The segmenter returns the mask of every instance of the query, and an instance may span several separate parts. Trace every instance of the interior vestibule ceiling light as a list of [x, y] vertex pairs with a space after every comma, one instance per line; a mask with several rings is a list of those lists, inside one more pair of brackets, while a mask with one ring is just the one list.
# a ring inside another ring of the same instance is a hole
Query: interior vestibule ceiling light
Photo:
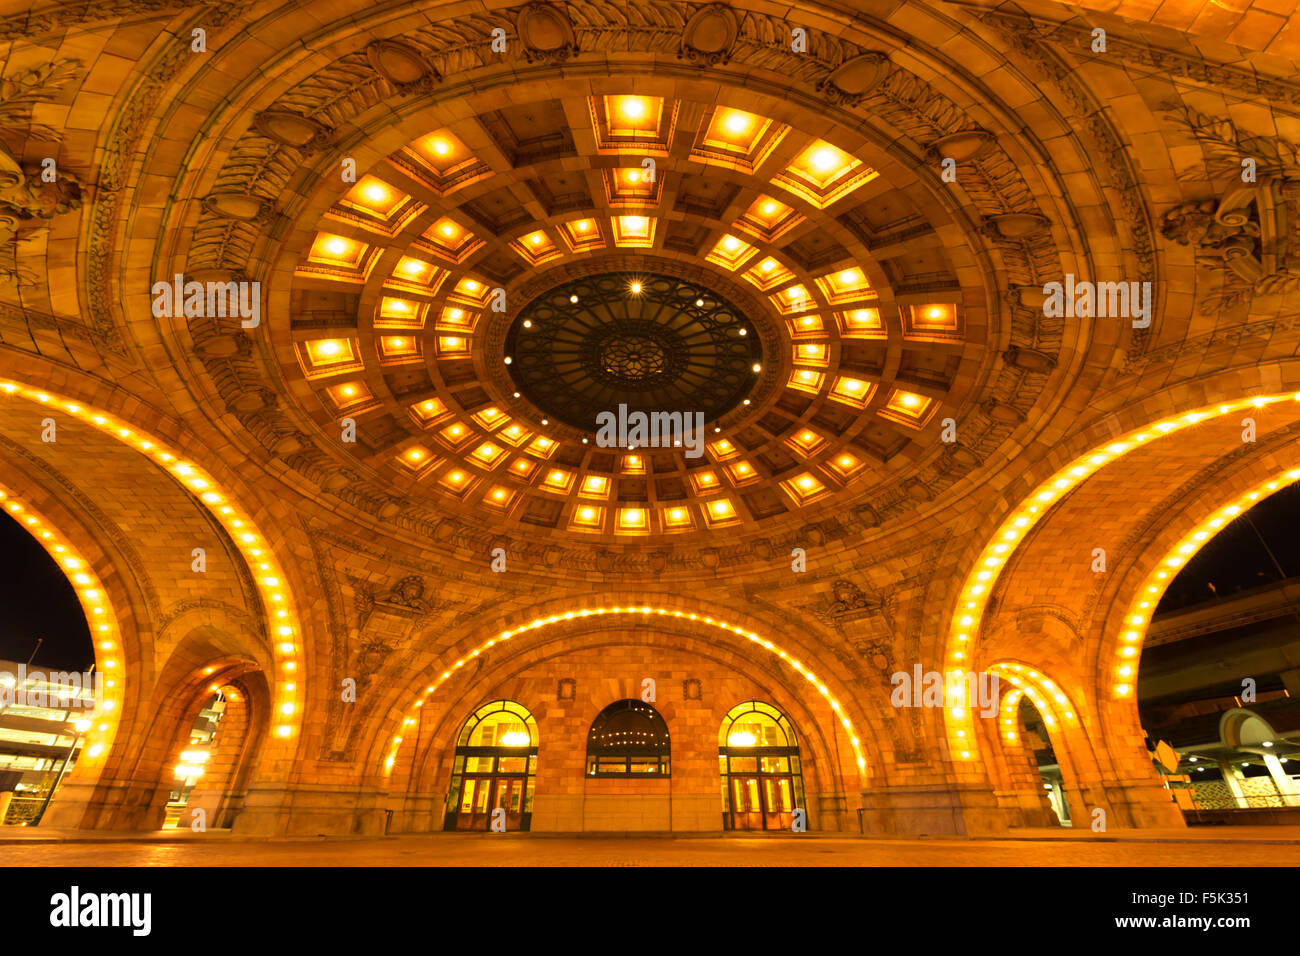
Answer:
[[747, 731], [736, 731], [729, 735], [728, 740], [728, 745], [734, 747], [754, 747], [757, 743], [757, 738], [754, 734]]
[[639, 295], [642, 291], [642, 284], [637, 281], [633, 281], [630, 286], [630, 290], [633, 295]]

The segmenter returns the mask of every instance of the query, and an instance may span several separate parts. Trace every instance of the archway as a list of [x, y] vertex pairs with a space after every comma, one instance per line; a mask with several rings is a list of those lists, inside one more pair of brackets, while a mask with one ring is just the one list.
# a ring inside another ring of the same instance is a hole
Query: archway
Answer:
[[722, 778], [724, 830], [789, 830], [794, 824], [797, 810], [806, 812], [798, 739], [790, 720], [774, 706], [757, 701], [749, 701], [737, 705], [728, 712], [719, 729], [719, 767]]
[[507, 830], [529, 830], [531, 822], [539, 739], [536, 720], [527, 708], [513, 701], [497, 700], [477, 708], [464, 723], [457, 741], [444, 825], [445, 830], [481, 830], [502, 826]]

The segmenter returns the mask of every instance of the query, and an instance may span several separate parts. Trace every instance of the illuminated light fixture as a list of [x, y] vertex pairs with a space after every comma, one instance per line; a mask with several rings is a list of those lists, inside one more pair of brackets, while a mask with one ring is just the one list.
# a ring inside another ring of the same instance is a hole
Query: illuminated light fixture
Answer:
[[470, 341], [467, 337], [439, 335], [437, 339], [437, 354], [439, 358], [468, 358], [470, 354]]
[[484, 497], [484, 502], [490, 506], [499, 507], [506, 507], [516, 494], [509, 489], [501, 486], [493, 486]]
[[670, 506], [661, 509], [661, 518], [664, 528], [669, 531], [678, 530], [687, 530], [694, 526], [690, 509], [684, 506]]
[[507, 731], [500, 739], [498, 745], [505, 747], [528, 747], [531, 743], [531, 739], [530, 734], [524, 731]]
[[642, 291], [642, 284], [637, 281], [633, 281], [628, 288], [632, 295], [639, 295]]
[[646, 466], [644, 458], [640, 455], [631, 454], [624, 456], [621, 465], [621, 470], [623, 474], [632, 475], [642, 475], [646, 474]]
[[796, 503], [801, 504], [825, 492], [826, 488], [824, 484], [810, 473], [805, 472], [779, 483], [782, 488]]
[[787, 384], [789, 388], [811, 394], [819, 394], [826, 377], [824, 372], [807, 369], [793, 369], [789, 380]]
[[423, 328], [427, 305], [400, 298], [385, 296], [381, 298], [375, 323], [375, 328], [384, 329], [419, 330]]
[[803, 222], [804, 217], [787, 204], [765, 195], [757, 198], [737, 219], [734, 224], [735, 228], [756, 236], [770, 244]]
[[547, 233], [541, 230], [536, 230], [510, 242], [510, 247], [531, 265], [535, 266], [559, 257], [562, 253]]
[[607, 498], [609, 491], [609, 477], [597, 475], [588, 475], [583, 480], [578, 494], [582, 497], [601, 499]]
[[734, 731], [729, 735], [727, 743], [729, 747], [748, 748], [756, 746], [758, 742], [757, 738], [753, 733], [746, 731]]
[[823, 209], [877, 176], [876, 172], [863, 165], [861, 161], [835, 146], [818, 139], [801, 151], [787, 167], [772, 180], [774, 184], [789, 190], [818, 208]]
[[492, 470], [503, 460], [506, 453], [505, 449], [490, 442], [484, 442], [473, 450], [470, 454], [470, 458], [476, 463], [488, 470]]
[[771, 296], [780, 311], [786, 315], [801, 313], [805, 312], [813, 302], [807, 289], [801, 283], [786, 288]]
[[457, 448], [474, 437], [473, 432], [464, 424], [460, 422], [453, 422], [445, 427], [438, 433], [440, 439], [453, 448]]
[[350, 409], [365, 404], [374, 402], [374, 396], [368, 386], [362, 382], [347, 382], [332, 386], [326, 389], [326, 394], [334, 405], [341, 410], [345, 408]]
[[537, 436], [528, 447], [528, 451], [537, 456], [543, 458], [549, 458], [554, 452], [557, 445], [554, 441], [543, 436]]
[[382, 336], [379, 340], [379, 349], [381, 360], [385, 362], [401, 362], [418, 361], [421, 357], [421, 343], [419, 339], [413, 336]]
[[847, 479], [864, 467], [864, 462], [848, 452], [840, 452], [826, 461], [826, 466], [842, 478]]
[[637, 95], [604, 96], [605, 118], [604, 126], [613, 142], [601, 142], [601, 148], [617, 147], [619, 139], [643, 140], [658, 135], [664, 104], [662, 98]]
[[896, 388], [891, 393], [884, 406], [877, 413], [887, 419], [912, 428], [922, 428], [938, 407], [936, 402], [931, 398]]
[[794, 351], [794, 363], [802, 365], [810, 365], [827, 366], [829, 352], [827, 344], [822, 343], [795, 344]]
[[440, 398], [433, 398], [412, 405], [409, 409], [411, 413], [422, 426], [427, 426], [442, 418], [446, 417], [450, 412]]
[[612, 220], [614, 244], [619, 247], [646, 248], [653, 246], [656, 227], [656, 220], [650, 217], [633, 215], [616, 217]]
[[461, 469], [452, 469], [442, 475], [439, 480], [442, 485], [457, 494], [463, 494], [474, 482], [474, 477], [469, 473]]
[[491, 295], [491, 290], [482, 282], [474, 278], [467, 276], [459, 280], [451, 292], [451, 296], [467, 302], [479, 308], [485, 307]]
[[733, 271], [739, 268], [757, 253], [757, 248], [730, 234], [726, 234], [719, 239], [710, 252], [705, 255], [706, 260]]
[[364, 367], [359, 352], [359, 342], [351, 339], [317, 339], [296, 344], [300, 364], [306, 376], [310, 379], [360, 371]]
[[825, 439], [821, 436], [809, 429], [805, 428], [797, 432], [788, 439], [787, 444], [805, 454], [815, 450], [825, 443]]
[[561, 234], [573, 252], [583, 252], [602, 248], [606, 245], [599, 226], [595, 219], [583, 218], [563, 223], [559, 226]]
[[471, 418], [476, 422], [487, 430], [491, 430], [508, 421], [508, 416], [498, 408], [494, 407], [488, 407], [472, 414]]
[[851, 377], [843, 376], [836, 378], [827, 396], [833, 400], [859, 409], [866, 408], [874, 392], [875, 386], [871, 383]]
[[717, 490], [720, 486], [719, 480], [713, 472], [705, 470], [692, 472], [688, 475], [696, 495]]
[[715, 527], [736, 522], [739, 518], [734, 505], [729, 498], [718, 498], [705, 502], [705, 510], [706, 520], [710, 527]]
[[497, 438], [504, 441], [514, 447], [518, 447], [525, 444], [534, 434], [516, 422], [509, 425], [503, 429], [497, 434]]
[[859, 299], [871, 292], [871, 286], [863, 270], [858, 267], [851, 267], [830, 273], [815, 280], [831, 304], [836, 305]]
[[574, 474], [564, 469], [552, 468], [546, 474], [541, 484], [545, 490], [561, 494], [567, 494], [574, 483]]
[[604, 508], [591, 505], [582, 505], [574, 509], [570, 522], [570, 526], [578, 530], [591, 531], [598, 531], [603, 528], [604, 520]]
[[793, 338], [798, 338], [824, 334], [824, 327], [820, 316], [811, 314], [799, 314], [795, 317], [787, 318], [787, 324]]
[[708, 449], [715, 458], [720, 461], [726, 461], [737, 456], [739, 452], [731, 441], [724, 438], [708, 444]]
[[646, 533], [649, 529], [648, 510], [641, 508], [620, 508], [617, 514], [616, 533]]
[[762, 291], [766, 292], [784, 284], [794, 278], [794, 273], [772, 256], [768, 256], [743, 273], [743, 277], [755, 285]]

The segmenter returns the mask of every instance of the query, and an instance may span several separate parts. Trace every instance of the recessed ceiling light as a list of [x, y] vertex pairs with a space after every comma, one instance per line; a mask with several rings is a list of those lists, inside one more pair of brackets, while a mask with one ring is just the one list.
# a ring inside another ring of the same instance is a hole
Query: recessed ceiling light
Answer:
[[635, 281], [631, 283], [630, 290], [632, 294], [637, 295], [641, 294], [642, 288], [642, 284]]
[[531, 328], [532, 325], [531, 320], [525, 319], [522, 325], [526, 328]]
[[752, 367], [752, 371], [755, 373], [761, 372], [761, 366], [759, 363], [755, 363]]
[[570, 296], [569, 301], [572, 303], [576, 303], [579, 301], [579, 297], [575, 294]]
[[703, 307], [705, 303], [703, 299], [697, 299], [695, 302], [696, 307]]
[[748, 335], [747, 334], [747, 329], [743, 327], [739, 329], [739, 335], [744, 336]]
[[509, 365], [510, 364], [512, 363], [512, 359], [510, 356], [506, 356], [504, 360], [505, 364]]

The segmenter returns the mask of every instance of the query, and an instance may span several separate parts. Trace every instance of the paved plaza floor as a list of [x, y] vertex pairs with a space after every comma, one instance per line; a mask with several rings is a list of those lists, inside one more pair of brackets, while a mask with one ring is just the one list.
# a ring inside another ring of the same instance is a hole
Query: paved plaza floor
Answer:
[[884, 839], [834, 835], [694, 836], [690, 837], [511, 834], [437, 834], [381, 837], [254, 840], [219, 834], [144, 834], [127, 838], [53, 832], [0, 835], [0, 864], [10, 867], [87, 866], [454, 866], [673, 866], [1029, 866], [1300, 866], [1300, 827], [1243, 827], [1230, 830], [1142, 831], [1113, 835], [1073, 834], [1057, 831], [1022, 831], [1009, 838], [985, 839], [938, 838]]

